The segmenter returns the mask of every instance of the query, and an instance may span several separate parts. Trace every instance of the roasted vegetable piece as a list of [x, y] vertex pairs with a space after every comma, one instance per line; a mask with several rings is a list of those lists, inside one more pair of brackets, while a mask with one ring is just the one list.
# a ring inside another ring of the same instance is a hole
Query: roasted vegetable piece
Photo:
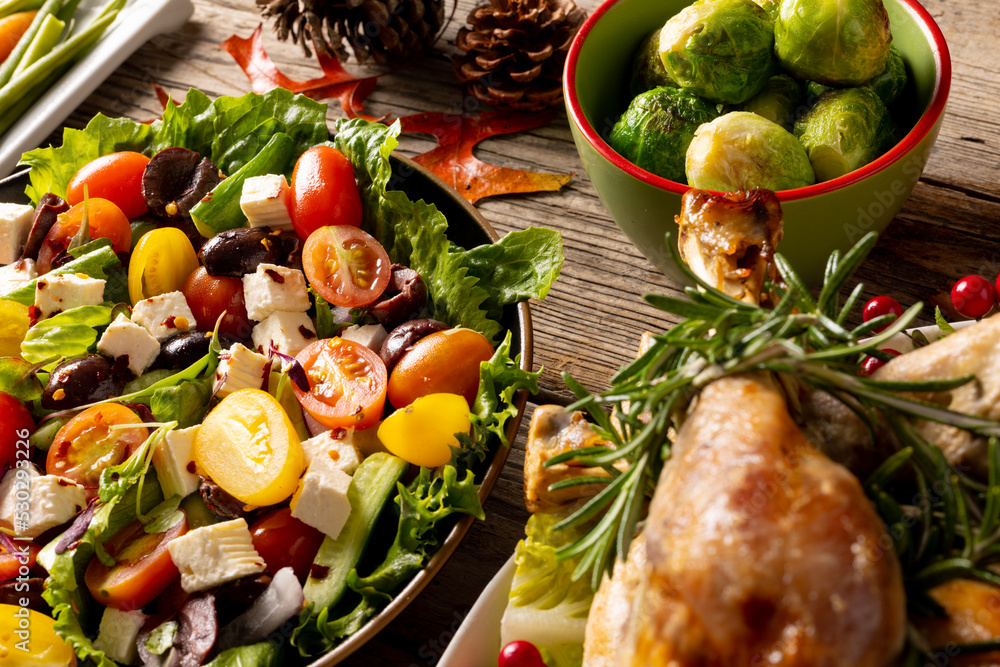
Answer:
[[776, 17], [782, 0], [753, 0], [756, 4], [766, 11], [773, 21]]
[[741, 110], [755, 113], [789, 130], [793, 127], [799, 107], [804, 102], [802, 88], [798, 81], [786, 74], [780, 74], [770, 78], [760, 92], [741, 106]]
[[659, 52], [659, 44], [660, 28], [652, 32], [643, 41], [633, 58], [629, 89], [632, 96], [638, 95], [648, 90], [662, 86], [677, 87], [677, 83], [673, 81], [667, 72]]
[[881, 0], [782, 0], [774, 24], [775, 53], [782, 66], [798, 77], [834, 86], [858, 86], [885, 70], [892, 37], [887, 13]]
[[621, 155], [638, 166], [664, 178], [685, 183], [684, 156], [698, 126], [718, 118], [716, 108], [695, 95], [677, 88], [659, 87], [636, 96], [612, 130], [610, 144]]
[[767, 12], [750, 0], [702, 0], [686, 8], [667, 21], [660, 33], [659, 52], [667, 73], [680, 87], [715, 103], [740, 104], [757, 94], [777, 68], [773, 52], [774, 40], [774, 26]]
[[795, 133], [808, 155], [817, 179], [821, 181], [833, 179], [859, 168], [877, 158], [893, 141], [894, 125], [889, 112], [877, 94], [868, 87], [826, 91], [811, 110], [796, 122]]
[[808, 186], [815, 182], [815, 176], [807, 154], [795, 136], [780, 126], [754, 113], [746, 112], [732, 112], [699, 127], [687, 151], [686, 172], [689, 184], [697, 188], [726, 192], [755, 189], [766, 189], [776, 191]]
[[893, 45], [890, 49], [885, 68], [881, 73], [866, 83], [865, 87], [872, 89], [882, 100], [887, 107], [891, 105], [898, 99], [906, 85], [907, 81], [906, 65], [899, 50]]

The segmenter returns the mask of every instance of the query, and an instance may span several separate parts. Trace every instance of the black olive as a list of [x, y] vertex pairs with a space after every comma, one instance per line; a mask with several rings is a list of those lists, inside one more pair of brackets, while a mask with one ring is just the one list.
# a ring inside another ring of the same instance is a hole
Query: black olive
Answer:
[[121, 357], [124, 363], [114, 363], [107, 358], [99, 355], [89, 355], [64, 361], [51, 372], [41, 400], [42, 406], [47, 409], [58, 410], [68, 409], [102, 400], [120, 394], [129, 377], [126, 357]]
[[268, 226], [252, 228], [238, 228], [221, 232], [210, 239], [202, 246], [199, 256], [208, 274], [214, 276], [228, 276], [239, 277], [256, 271], [258, 265], [262, 263], [285, 265], [289, 258], [289, 252], [293, 246], [297, 246], [297, 241], [284, 238], [272, 232]]
[[427, 288], [419, 274], [411, 268], [398, 264], [393, 264], [390, 282], [382, 296], [375, 303], [368, 307], [369, 313], [377, 320], [387, 328], [392, 328], [406, 321], [415, 315], [425, 306], [427, 298]]
[[431, 319], [417, 319], [403, 323], [391, 331], [384, 341], [379, 352], [381, 358], [385, 364], [388, 372], [390, 372], [406, 352], [419, 340], [433, 333], [450, 328], [447, 324]]
[[[211, 339], [208, 332], [194, 330], [179, 333], [171, 337], [162, 343], [160, 352], [152, 364], [151, 369], [168, 369], [173, 370], [186, 368], [204, 356], [209, 350]], [[227, 349], [238, 339], [220, 332], [220, 344], [223, 349]]]
[[219, 170], [212, 161], [189, 149], [175, 147], [160, 151], [147, 163], [141, 182], [142, 195], [149, 209], [161, 217], [171, 219], [187, 217], [191, 209], [223, 179]]

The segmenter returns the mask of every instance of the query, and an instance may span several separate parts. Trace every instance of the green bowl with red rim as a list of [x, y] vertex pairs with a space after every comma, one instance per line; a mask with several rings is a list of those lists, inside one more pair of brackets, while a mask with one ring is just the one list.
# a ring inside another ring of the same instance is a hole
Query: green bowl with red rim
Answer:
[[[951, 61], [948, 47], [940, 29], [918, 0], [883, 0], [890, 19], [893, 41], [906, 63], [909, 83], [893, 109], [900, 127], [906, 130], [901, 141], [875, 161], [839, 178], [806, 187], [777, 192], [784, 214], [784, 237], [779, 248], [810, 286], [820, 285], [828, 256], [835, 248], [845, 253], [868, 231], [882, 232], [899, 212], [915, 186], [931, 154], [942, 123], [951, 83]], [[606, 138], [629, 102], [628, 87], [631, 59], [645, 36], [692, 2], [688, 0], [606, 0], [586, 21], [570, 46], [563, 81], [564, 97], [574, 141], [585, 168], [601, 200], [617, 225], [652, 264], [676, 281], [685, 281], [664, 244], [668, 231], [676, 239], [674, 216], [680, 212], [681, 198], [690, 186], [654, 175], [623, 158], [611, 148]]]

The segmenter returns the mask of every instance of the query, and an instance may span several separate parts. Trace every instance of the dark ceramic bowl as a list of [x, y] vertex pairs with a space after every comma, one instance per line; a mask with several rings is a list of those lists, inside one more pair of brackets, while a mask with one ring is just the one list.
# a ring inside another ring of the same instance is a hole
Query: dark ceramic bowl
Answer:
[[[499, 239], [498, 234], [473, 206], [452, 188], [408, 158], [392, 156], [390, 160], [394, 172], [388, 188], [403, 191], [414, 201], [422, 199], [437, 206], [449, 222], [448, 237], [455, 243], [466, 248], [494, 242]], [[464, 514], [448, 532], [439, 551], [431, 558], [426, 567], [399, 591], [387, 607], [358, 631], [328, 653], [309, 663], [309, 667], [332, 667], [360, 649], [404, 610], [438, 573], [456, 549], [475, 519]], [[531, 320], [528, 304], [522, 303], [505, 309], [502, 324], [512, 332], [512, 355], [520, 354], [520, 368], [531, 372], [533, 351]], [[496, 442], [492, 455], [476, 472], [476, 479], [481, 484], [479, 496], [484, 503], [507, 460], [509, 449]], [[0, 202], [30, 203], [24, 191], [28, 181], [26, 170], [0, 181]], [[527, 391], [521, 390], [514, 396], [518, 416], [508, 421], [505, 431], [508, 442], [513, 443], [517, 435], [527, 399]], [[304, 665], [305, 661], [294, 661], [295, 651], [286, 647], [285, 660], [287, 665]]]

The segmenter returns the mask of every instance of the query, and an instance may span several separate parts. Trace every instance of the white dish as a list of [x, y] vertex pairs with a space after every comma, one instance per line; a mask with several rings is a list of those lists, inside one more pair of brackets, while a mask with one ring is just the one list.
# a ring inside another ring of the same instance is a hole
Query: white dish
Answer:
[[[194, 12], [191, 0], [132, 0], [122, 10], [91, 52], [73, 67], [23, 115], [21, 119], [0, 137], [0, 177], [12, 173], [23, 152], [37, 147], [116, 69], [137, 49], [155, 35], [178, 30]], [[82, 0], [75, 16], [76, 20], [82, 23], [99, 7], [106, 4], [106, 0]]]
[[495, 667], [500, 650], [500, 629], [501, 621], [507, 602], [516, 567], [513, 554], [493, 578], [481, 594], [449, 644], [437, 665], [441, 667]]

